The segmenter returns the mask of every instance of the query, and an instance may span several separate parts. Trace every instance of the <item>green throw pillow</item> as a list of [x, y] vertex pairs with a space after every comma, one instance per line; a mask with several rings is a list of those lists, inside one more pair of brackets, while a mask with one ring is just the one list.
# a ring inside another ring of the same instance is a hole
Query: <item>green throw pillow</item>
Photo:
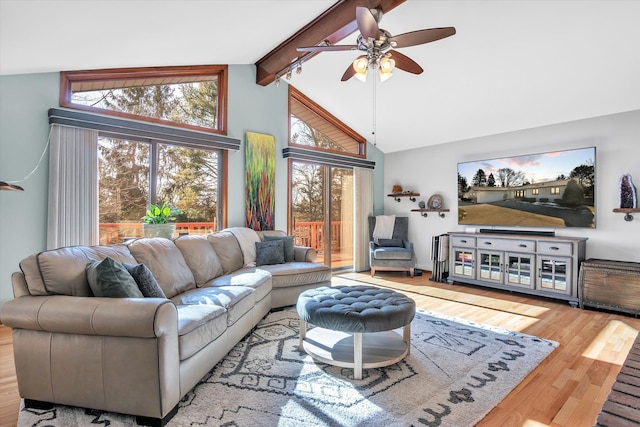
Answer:
[[284, 263], [284, 245], [282, 240], [274, 240], [276, 241], [255, 242], [256, 250], [256, 266], [279, 264]]
[[294, 245], [293, 236], [280, 236], [264, 235], [264, 241], [274, 241], [279, 240], [283, 241], [284, 247], [284, 262], [290, 262], [294, 261]]
[[123, 265], [111, 258], [107, 257], [101, 261], [92, 262], [87, 264], [86, 269], [87, 279], [94, 296], [99, 297], [124, 298], [132, 297], [135, 298], [142, 298], [143, 296], [135, 280]]
[[133, 264], [123, 263], [123, 265], [135, 281], [144, 297], [151, 298], [166, 298], [165, 294], [150, 270], [145, 264]]

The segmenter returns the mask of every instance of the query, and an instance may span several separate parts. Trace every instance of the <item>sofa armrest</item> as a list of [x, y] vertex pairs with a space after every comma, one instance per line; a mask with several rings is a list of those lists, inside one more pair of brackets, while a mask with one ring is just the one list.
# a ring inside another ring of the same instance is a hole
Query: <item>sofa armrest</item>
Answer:
[[177, 311], [175, 306], [170, 300], [154, 298], [114, 298], [80, 297], [56, 295], [54, 296], [24, 296], [5, 303], [0, 314], [2, 323], [12, 328], [71, 334], [125, 337], [153, 338], [169, 334], [177, 335]]
[[317, 253], [314, 248], [303, 246], [294, 246], [294, 260], [298, 262], [315, 262], [317, 258]]

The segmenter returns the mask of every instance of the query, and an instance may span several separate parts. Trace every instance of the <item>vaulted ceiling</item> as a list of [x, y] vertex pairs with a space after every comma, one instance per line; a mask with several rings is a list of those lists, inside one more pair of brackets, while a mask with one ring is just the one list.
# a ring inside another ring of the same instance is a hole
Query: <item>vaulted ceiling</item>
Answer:
[[[401, 49], [426, 70], [418, 76], [397, 70], [389, 81], [376, 85], [375, 110], [373, 80], [340, 82], [343, 72], [359, 53], [354, 51], [324, 52], [304, 63], [302, 74], [294, 74], [289, 82], [372, 142], [375, 122], [375, 143], [385, 153], [638, 109], [640, 109], [640, 1], [634, 0], [466, 0], [409, 0], [393, 6], [379, 24], [393, 35], [423, 28], [454, 26], [458, 34], [437, 42]], [[254, 64], [336, 3], [332, 0], [214, 0], [83, 0], [0, 0], [0, 75], [86, 69], [151, 66], [215, 64]], [[339, 43], [354, 44], [357, 34], [351, 34]]]

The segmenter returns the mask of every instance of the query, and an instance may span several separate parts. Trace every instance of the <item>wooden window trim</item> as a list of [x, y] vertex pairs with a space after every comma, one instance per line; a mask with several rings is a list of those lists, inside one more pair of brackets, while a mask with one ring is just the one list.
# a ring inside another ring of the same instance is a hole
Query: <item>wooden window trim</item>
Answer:
[[[97, 113], [151, 122], [218, 134], [227, 135], [228, 65], [206, 65], [199, 66], [153, 67], [70, 71], [61, 71], [60, 95], [59, 102], [61, 107], [89, 111]], [[140, 78], [195, 76], [218, 75], [218, 105], [217, 118], [218, 128], [216, 129], [181, 123], [160, 119], [77, 104], [71, 102], [72, 96], [71, 88], [73, 83], [77, 82], [117, 80]]]
[[[366, 150], [367, 148], [366, 139], [338, 119], [329, 112], [291, 85], [289, 85], [288, 112], [289, 145], [316, 151], [328, 152], [348, 156], [366, 158]], [[354, 140], [359, 144], [358, 154], [348, 152], [328, 149], [299, 144], [295, 144], [291, 142], [291, 115], [292, 111], [291, 100], [294, 99], [313, 111], [329, 123], [334, 126]]]

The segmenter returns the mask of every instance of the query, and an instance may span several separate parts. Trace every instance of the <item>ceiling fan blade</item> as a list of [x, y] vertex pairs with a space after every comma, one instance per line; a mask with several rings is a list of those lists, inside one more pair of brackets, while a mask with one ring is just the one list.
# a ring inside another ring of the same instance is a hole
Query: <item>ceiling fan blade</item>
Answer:
[[357, 45], [330, 45], [328, 46], [318, 46], [298, 47], [296, 51], [303, 52], [312, 52], [335, 51], [357, 50]]
[[454, 35], [456, 31], [454, 27], [446, 27], [444, 28], [436, 28], [419, 30], [406, 33], [391, 37], [389, 41], [394, 48], [400, 48], [412, 46], [431, 42]]
[[353, 65], [349, 65], [349, 66], [344, 73], [341, 79], [341, 81], [346, 81], [348, 80], [356, 74], [356, 70], [354, 69]]
[[402, 70], [415, 74], [419, 74], [423, 72], [422, 67], [412, 59], [401, 53], [396, 51], [392, 51], [387, 54], [395, 61], [395, 67]]
[[362, 36], [365, 41], [370, 38], [377, 40], [380, 38], [380, 31], [376, 20], [369, 9], [365, 7], [356, 7], [356, 20], [358, 28]]

